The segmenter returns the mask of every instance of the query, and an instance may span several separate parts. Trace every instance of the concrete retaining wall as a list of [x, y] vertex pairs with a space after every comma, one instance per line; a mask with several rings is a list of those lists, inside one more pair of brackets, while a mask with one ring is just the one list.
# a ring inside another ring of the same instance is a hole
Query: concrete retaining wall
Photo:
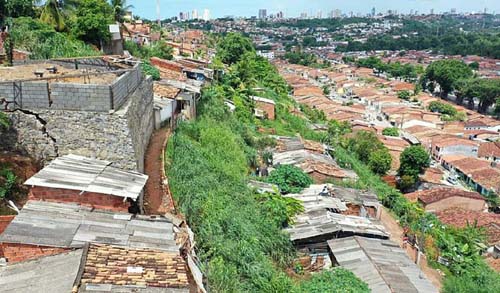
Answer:
[[153, 110], [153, 91], [151, 78], [145, 78], [128, 98], [121, 108], [117, 112], [89, 111], [69, 111], [52, 108], [46, 109], [29, 109], [33, 114], [18, 111], [8, 114], [13, 126], [9, 132], [3, 134], [0, 149], [21, 151], [27, 153], [43, 163], [47, 163], [59, 155], [73, 154], [97, 158], [113, 162], [116, 167], [135, 171], [144, 172], [144, 156], [154, 127]]

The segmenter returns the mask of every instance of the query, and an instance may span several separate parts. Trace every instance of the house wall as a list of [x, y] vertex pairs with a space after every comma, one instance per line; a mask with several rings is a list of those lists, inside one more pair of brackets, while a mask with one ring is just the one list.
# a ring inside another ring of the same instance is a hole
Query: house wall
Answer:
[[123, 212], [128, 213], [128, 209], [130, 205], [128, 201], [124, 201], [124, 198], [112, 195], [90, 192], [82, 192], [78, 190], [74, 190], [53, 188], [35, 186], [30, 189], [29, 199], [34, 200], [63, 203], [76, 203], [94, 208], [99, 209], [117, 212]]
[[464, 145], [455, 145], [451, 146], [443, 147], [438, 151], [434, 145], [432, 149], [432, 150], [434, 158], [438, 158], [439, 159], [443, 156], [452, 154], [455, 155], [464, 155], [470, 157], [476, 157], [477, 159], [478, 153], [478, 147], [476, 146]]
[[321, 173], [317, 171], [314, 171], [309, 173], [314, 182], [314, 184], [324, 184], [332, 181], [333, 180], [343, 180], [346, 178], [336, 177], [332, 176]]
[[270, 120], [274, 120], [275, 118], [275, 105], [272, 104], [259, 101], [256, 101], [256, 107], [259, 109], [263, 110], [266, 114], [268, 119]]
[[69, 251], [71, 250], [67, 248], [48, 247], [33, 245], [26, 244], [4, 243], [0, 243], [0, 254], [3, 254], [9, 263], [13, 263], [20, 262], [45, 256], [55, 255]]
[[453, 197], [446, 198], [436, 202], [424, 206], [426, 211], [432, 211], [436, 212], [445, 210], [451, 208], [458, 208], [466, 210], [475, 211], [480, 211], [484, 210], [485, 205], [485, 201], [483, 200], [474, 199], [470, 198], [460, 197], [453, 196]]
[[0, 216], [0, 234], [4, 233], [3, 232], [7, 227], [10, 223], [15, 217], [14, 215], [10, 215], [8, 216]]

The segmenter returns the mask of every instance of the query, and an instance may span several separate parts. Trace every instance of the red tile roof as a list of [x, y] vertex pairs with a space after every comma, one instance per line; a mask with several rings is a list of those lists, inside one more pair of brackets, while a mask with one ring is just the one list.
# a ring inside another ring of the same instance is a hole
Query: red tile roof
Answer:
[[468, 157], [463, 159], [455, 161], [452, 164], [455, 168], [459, 170], [463, 173], [467, 175], [469, 175], [474, 172], [479, 170], [491, 168], [491, 163], [488, 161], [470, 157]]
[[427, 205], [447, 198], [454, 197], [463, 197], [467, 198], [480, 200], [484, 200], [484, 197], [479, 194], [480, 193], [466, 191], [459, 189], [453, 188], [449, 188], [441, 187], [443, 188], [438, 188], [420, 191], [419, 191], [405, 195], [409, 198], [416, 196], [422, 202]]
[[489, 143], [484, 143], [480, 145], [478, 152], [478, 156], [481, 157], [500, 157], [500, 142], [487, 142]]
[[469, 211], [461, 209], [450, 209], [436, 213], [436, 216], [444, 223], [452, 226], [459, 227], [465, 227], [468, 223], [473, 226], [477, 220], [478, 227], [485, 227], [489, 244], [493, 245], [500, 243], [500, 214], [488, 213], [481, 212], [477, 211]]

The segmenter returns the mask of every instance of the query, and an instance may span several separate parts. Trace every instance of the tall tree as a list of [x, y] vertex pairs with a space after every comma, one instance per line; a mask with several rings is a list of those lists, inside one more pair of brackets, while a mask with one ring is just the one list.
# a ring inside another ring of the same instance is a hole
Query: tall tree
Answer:
[[399, 176], [408, 176], [412, 177], [416, 180], [421, 173], [428, 167], [430, 163], [430, 159], [429, 155], [426, 151], [422, 146], [410, 146], [403, 151], [400, 156], [400, 163]]
[[108, 24], [113, 23], [113, 10], [110, 4], [104, 0], [80, 0], [77, 8], [75, 12], [76, 20], [72, 27], [72, 34], [83, 41], [96, 45], [98, 47], [109, 41], [110, 36]]
[[124, 24], [125, 20], [125, 16], [129, 10], [133, 8], [133, 6], [131, 5], [127, 5], [127, 1], [125, 0], [111, 0], [111, 4], [113, 11], [113, 18], [115, 22], [119, 24], [120, 28], [120, 34], [122, 41], [123, 39], [123, 32], [129, 32], [127, 27]]
[[450, 92], [456, 89], [459, 80], [464, 79], [471, 78], [473, 74], [472, 69], [463, 62], [458, 60], [449, 59], [445, 59], [434, 62], [428, 66], [421, 82], [424, 89], [434, 90], [436, 84], [439, 85], [441, 92], [441, 97], [446, 98]]

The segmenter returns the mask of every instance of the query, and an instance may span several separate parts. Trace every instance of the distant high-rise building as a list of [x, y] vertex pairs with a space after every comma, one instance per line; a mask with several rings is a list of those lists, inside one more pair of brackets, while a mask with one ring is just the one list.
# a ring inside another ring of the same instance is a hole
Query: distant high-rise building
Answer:
[[434, 9], [430, 9], [430, 14], [433, 15], [434, 15]]
[[198, 19], [199, 17], [198, 16], [198, 12], [196, 9], [192, 11], [192, 19]]
[[413, 15], [414, 14], [414, 10], [412, 8], [410, 11], [410, 15]]
[[284, 13], [281, 11], [280, 11], [276, 14], [276, 18], [281, 19], [285, 18], [284, 17]]
[[376, 14], [376, 9], [374, 6], [371, 11], [371, 15], [373, 18]]
[[180, 21], [185, 20], [185, 16], [184, 12], [180, 12], [179, 15], [179, 19]]
[[317, 13], [317, 18], [320, 19], [322, 18], [322, 12], [320, 9]]
[[334, 12], [334, 17], [336, 18], [340, 18], [342, 15], [342, 13], [340, 9], [335, 9]]
[[203, 17], [202, 17], [204, 21], [209, 21], [210, 19], [210, 10], [208, 9], [204, 9], [203, 13]]
[[300, 14], [300, 18], [303, 19], [307, 19], [308, 15], [307, 12], [303, 12]]
[[267, 10], [265, 9], [259, 9], [259, 11], [258, 18], [261, 19], [266, 19], [267, 17]]
[[484, 10], [484, 14], [487, 14], [487, 8], [485, 6]]
[[452, 8], [450, 12], [452, 13], [450, 14], [456, 14], [457, 11], [456, 8]]

